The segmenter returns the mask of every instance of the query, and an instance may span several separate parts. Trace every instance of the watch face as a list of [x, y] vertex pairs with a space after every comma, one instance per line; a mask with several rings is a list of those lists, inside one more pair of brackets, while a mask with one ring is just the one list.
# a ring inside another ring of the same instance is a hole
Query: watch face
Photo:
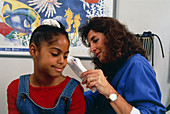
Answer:
[[115, 101], [117, 99], [117, 95], [115, 94], [110, 94], [110, 96], [109, 97], [111, 101]]

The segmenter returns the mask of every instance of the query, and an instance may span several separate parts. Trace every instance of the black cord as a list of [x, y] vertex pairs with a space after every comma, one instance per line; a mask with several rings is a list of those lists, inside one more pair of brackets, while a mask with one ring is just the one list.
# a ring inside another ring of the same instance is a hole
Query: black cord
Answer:
[[156, 36], [159, 41], [161, 48], [162, 54], [163, 59], [164, 57], [164, 53], [162, 43], [158, 35], [154, 34], [151, 35]]
[[[135, 36], [139, 38], [140, 38], [141, 41], [142, 37], [149, 37], [151, 40], [151, 44], [152, 48], [151, 46], [152, 50], [152, 66], [154, 66], [154, 44], [153, 37], [156, 37], [158, 40], [159, 41], [162, 53], [162, 57], [164, 58], [164, 52], [162, 43], [158, 35], [154, 34], [151, 34], [153, 33], [149, 31], [147, 32], [143, 32], [143, 34], [142, 35], [136, 34]], [[147, 48], [147, 47], [146, 46], [146, 48]], [[146, 51], [147, 51], [147, 50], [146, 49]]]
[[170, 103], [166, 108], [166, 112], [170, 110]]
[[151, 34], [153, 33], [149, 31], [147, 32], [143, 32], [142, 37], [149, 37], [156, 36], [160, 44], [162, 53], [162, 57], [164, 58], [164, 52], [162, 43], [158, 35], [154, 34]]

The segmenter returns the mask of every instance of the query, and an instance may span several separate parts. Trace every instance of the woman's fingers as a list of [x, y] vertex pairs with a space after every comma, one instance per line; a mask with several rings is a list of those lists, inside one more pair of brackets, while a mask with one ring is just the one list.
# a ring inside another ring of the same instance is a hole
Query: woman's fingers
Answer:
[[86, 83], [86, 87], [90, 89], [93, 89], [91, 88], [95, 87], [95, 83], [97, 82], [91, 82], [87, 84]]
[[112, 87], [107, 80], [102, 71], [103, 70], [97, 69], [93, 70], [87, 70], [86, 72], [82, 73], [82, 77], [84, 77], [83, 81], [82, 79], [82, 84], [86, 84], [86, 87], [90, 89], [93, 89], [91, 88], [95, 87], [99, 93], [104, 95], [108, 95], [110, 89], [112, 89]]
[[105, 93], [105, 91], [107, 91], [108, 82], [103, 73], [102, 70], [98, 69], [94, 69], [96, 70], [87, 70], [86, 72], [82, 73], [82, 77], [85, 77], [82, 82], [82, 84], [86, 84], [86, 87], [92, 89], [94, 87], [96, 87], [99, 92], [101, 93]]
[[81, 74], [81, 78], [83, 78], [82, 83], [83, 84], [89, 83], [93, 78], [94, 75], [95, 77], [94, 70], [88, 70], [86, 71]]
[[86, 77], [82, 79], [82, 84], [86, 84], [87, 82], [87, 78]]
[[97, 69], [93, 70], [95, 69], [89, 69], [91, 70], [88, 70], [82, 73], [81, 76], [83, 78], [87, 76], [88, 75], [97, 73], [101, 70]]
[[90, 74], [92, 75], [88, 75], [82, 80], [82, 84], [91, 83], [89, 82], [96, 81], [97, 80], [97, 76], [96, 78], [95, 74]]
[[104, 78], [103, 72], [101, 70], [97, 69], [98, 70], [94, 69], [96, 70], [89, 70], [83, 73], [82, 72], [82, 77], [84, 77], [83, 81], [82, 79], [82, 84], [86, 84], [86, 87], [91, 89], [93, 87], [98, 85], [96, 84], [100, 85], [98, 83], [103, 81], [101, 80], [103, 75]]

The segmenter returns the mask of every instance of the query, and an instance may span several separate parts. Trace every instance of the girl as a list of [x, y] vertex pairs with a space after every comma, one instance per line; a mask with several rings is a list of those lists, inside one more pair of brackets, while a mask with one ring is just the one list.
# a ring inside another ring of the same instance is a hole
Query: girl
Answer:
[[64, 26], [58, 21], [58, 26], [46, 25], [42, 25], [35, 29], [31, 37], [29, 47], [29, 52], [33, 59], [34, 63], [34, 73], [25, 75], [11, 82], [8, 87], [7, 92], [8, 112], [14, 114], [18, 113], [31, 114], [40, 114], [38, 113], [51, 114], [56, 113], [61, 114], [65, 113], [69, 114], [73, 114], [77, 113], [80, 114], [84, 114], [85, 110], [85, 102], [83, 93], [84, 91], [82, 87], [79, 82], [72, 78], [63, 75], [62, 72], [67, 64], [67, 57], [69, 53], [69, 41], [68, 34], [65, 30]]

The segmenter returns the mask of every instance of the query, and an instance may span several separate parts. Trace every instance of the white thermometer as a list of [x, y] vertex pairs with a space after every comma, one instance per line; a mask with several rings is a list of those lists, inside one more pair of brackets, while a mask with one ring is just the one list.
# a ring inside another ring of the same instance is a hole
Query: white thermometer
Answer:
[[[69, 56], [67, 59], [67, 63], [77, 76], [82, 79], [81, 76], [82, 73], [86, 71], [88, 70], [82, 65], [82, 64], [79, 58], [74, 58], [76, 57]], [[90, 90], [93, 92], [97, 91], [96, 90], [96, 88], [94, 87]]]

